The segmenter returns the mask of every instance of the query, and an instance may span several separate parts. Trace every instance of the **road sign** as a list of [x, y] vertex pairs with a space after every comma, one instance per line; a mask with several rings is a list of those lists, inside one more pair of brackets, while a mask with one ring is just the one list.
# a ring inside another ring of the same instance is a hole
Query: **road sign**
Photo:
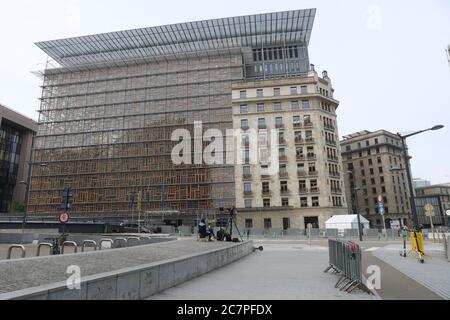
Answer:
[[59, 220], [61, 224], [65, 224], [68, 223], [69, 219], [70, 219], [70, 215], [69, 212], [61, 212], [59, 215]]
[[450, 216], [450, 210], [447, 210], [446, 213], [447, 216]]
[[383, 203], [383, 197], [380, 193], [377, 198], [379, 203]]
[[433, 205], [432, 205], [428, 203], [424, 206], [425, 214], [425, 215], [429, 217], [433, 217], [435, 214]]

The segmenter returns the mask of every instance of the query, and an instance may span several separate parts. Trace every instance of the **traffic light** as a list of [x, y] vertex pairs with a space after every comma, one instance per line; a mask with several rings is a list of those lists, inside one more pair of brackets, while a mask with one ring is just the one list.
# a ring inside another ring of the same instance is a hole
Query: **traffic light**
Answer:
[[70, 210], [72, 207], [73, 197], [74, 195], [71, 187], [66, 187], [63, 192], [62, 199], [61, 209], [62, 209], [65, 211], [70, 211]]

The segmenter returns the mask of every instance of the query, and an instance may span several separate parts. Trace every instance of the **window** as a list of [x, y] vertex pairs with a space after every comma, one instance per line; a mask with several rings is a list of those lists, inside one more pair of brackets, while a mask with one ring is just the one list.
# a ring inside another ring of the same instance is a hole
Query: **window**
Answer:
[[256, 94], [257, 92], [257, 97], [263, 97], [264, 96], [263, 91], [263, 89], [257, 89]]
[[307, 94], [307, 86], [301, 86], [301, 94]]
[[249, 166], [243, 166], [243, 172], [244, 176], [251, 176], [251, 167]]
[[302, 135], [301, 131], [295, 131], [294, 134], [295, 142], [297, 142], [297, 143], [302, 141]]
[[281, 103], [279, 102], [275, 102], [274, 105], [274, 110], [277, 111], [281, 111], [282, 109]]
[[249, 128], [248, 121], [248, 119], [242, 119], [241, 122], [241, 129], [245, 129], [244, 130]]
[[245, 219], [245, 228], [248, 229], [254, 228], [253, 227], [253, 220], [251, 219]]
[[252, 191], [252, 187], [251, 183], [244, 183], [244, 192], [247, 193], [251, 193]]
[[306, 132], [305, 130], [305, 141], [309, 142], [313, 141], [313, 135], [311, 130], [307, 130]]
[[280, 191], [283, 192], [287, 192], [288, 190], [288, 188], [287, 181], [281, 181], [280, 184]]
[[293, 87], [291, 87], [290, 90], [291, 95], [297, 95], [297, 87], [295, 86]]
[[304, 115], [304, 122], [305, 126], [310, 125], [311, 123], [311, 116], [309, 115]]
[[265, 111], [265, 107], [264, 103], [258, 103], [257, 106], [257, 112], [263, 112]]
[[270, 190], [269, 182], [263, 182], [262, 185], [262, 192], [264, 193], [268, 193]]
[[270, 199], [263, 199], [263, 207], [268, 208], [266, 207], [270, 207], [271, 204]]
[[250, 199], [245, 199], [244, 202], [245, 208], [252, 208], [252, 200]]
[[290, 229], [290, 218], [286, 217], [288, 218], [283, 218], [283, 230], [286, 230]]
[[304, 208], [308, 207], [308, 201], [307, 197], [301, 197], [300, 200], [300, 204], [302, 208]]
[[294, 110], [299, 110], [299, 106], [298, 101], [291, 101], [291, 110], [296, 111]]
[[302, 100], [302, 108], [304, 109], [308, 109], [310, 108], [310, 104], [309, 100]]
[[312, 197], [312, 206], [315, 207], [319, 207], [319, 197]]
[[383, 168], [381, 167], [378, 168], [379, 173], [383, 173]]
[[281, 117], [277, 117], [276, 116], [275, 121], [276, 126], [282, 126], [283, 124], [283, 118]]
[[240, 99], [245, 99], [247, 97], [247, 93], [244, 89], [243, 91], [240, 91]]
[[279, 157], [282, 158], [286, 157], [286, 154], [284, 146], [283, 148], [279, 148]]
[[272, 223], [271, 218], [265, 218], [264, 221], [264, 228], [267, 229], [271, 229], [272, 227]]
[[289, 198], [282, 198], [282, 207], [286, 207], [289, 206]]
[[241, 105], [240, 108], [240, 113], [248, 113], [248, 109], [247, 105]]
[[300, 123], [300, 116], [293, 116], [293, 124], [295, 125], [299, 125]]
[[280, 88], [274, 88], [274, 96], [280, 96], [281, 91]]
[[368, 160], [369, 164], [369, 165], [373, 165], [373, 163], [372, 159], [370, 159]]
[[266, 127], [265, 118], [259, 118], [258, 121], [258, 128], [261, 129], [265, 129]]

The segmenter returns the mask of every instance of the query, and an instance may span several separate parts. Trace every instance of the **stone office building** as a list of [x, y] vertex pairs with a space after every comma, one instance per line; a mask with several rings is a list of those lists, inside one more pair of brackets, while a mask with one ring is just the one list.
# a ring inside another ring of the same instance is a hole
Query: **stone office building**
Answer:
[[[301, 107], [309, 100], [310, 113], [302, 111], [286, 113], [286, 140], [294, 146], [292, 123], [288, 123], [288, 115], [302, 126], [304, 157], [301, 161], [288, 150], [290, 177], [288, 191], [302, 180], [311, 192], [305, 193], [306, 202], [292, 193], [289, 206], [300, 207], [301, 200], [309, 205], [306, 211], [322, 207], [338, 209], [345, 205], [339, 174], [340, 167], [335, 115], [337, 103], [332, 97], [331, 85], [326, 76], [320, 78], [309, 69], [308, 45], [316, 9], [307, 9], [184, 23], [36, 43], [57, 65], [41, 72], [43, 83], [42, 100], [34, 159], [35, 163], [46, 163], [45, 170], [38, 167], [33, 172], [30, 202], [31, 214], [49, 215], [59, 210], [62, 190], [68, 185], [75, 191], [72, 215], [82, 217], [129, 217], [134, 193], [139, 193], [137, 207], [145, 211], [169, 210], [177, 211], [177, 224], [190, 224], [200, 217], [234, 206], [243, 209], [241, 168], [230, 164], [174, 164], [170, 154], [176, 144], [171, 138], [176, 129], [186, 129], [194, 135], [195, 122], [201, 121], [203, 130], [218, 129], [226, 136], [226, 129], [240, 128], [240, 115], [234, 111], [245, 103], [239, 100], [239, 92], [247, 89], [249, 98], [260, 88], [268, 92], [278, 87], [281, 95], [291, 95], [279, 100], [284, 109], [295, 98]], [[274, 195], [269, 206], [280, 207], [282, 199]], [[297, 164], [309, 173], [297, 180]], [[260, 198], [252, 206], [263, 206]], [[292, 94], [289, 90], [295, 86], [299, 92]], [[307, 93], [302, 93], [302, 86], [307, 86]]]
[[26, 184], [28, 177], [30, 155], [33, 137], [36, 133], [37, 129], [37, 123], [33, 120], [26, 117], [0, 104], [0, 200], [0, 213], [6, 213], [14, 211], [13, 205], [23, 206], [25, 201]]
[[[370, 221], [372, 227], [383, 228], [383, 219], [378, 210], [378, 196], [382, 197], [386, 212], [384, 217], [388, 229], [392, 220], [398, 221], [401, 225], [408, 224], [411, 218], [410, 196], [403, 157], [403, 150], [400, 138], [396, 135], [385, 130], [380, 130], [372, 132], [366, 130], [345, 136], [341, 142], [346, 191], [350, 211], [356, 207], [363, 216]], [[356, 197], [352, 199], [352, 192]]]

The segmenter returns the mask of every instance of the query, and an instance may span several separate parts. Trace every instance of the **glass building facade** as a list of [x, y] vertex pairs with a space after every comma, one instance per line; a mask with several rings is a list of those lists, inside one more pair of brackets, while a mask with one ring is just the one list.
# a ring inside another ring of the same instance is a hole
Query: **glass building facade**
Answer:
[[3, 120], [0, 129], [0, 212], [3, 213], [9, 212], [13, 197], [14, 190], [17, 183], [17, 178], [19, 167], [19, 162], [21, 154], [23, 130], [13, 124]]

